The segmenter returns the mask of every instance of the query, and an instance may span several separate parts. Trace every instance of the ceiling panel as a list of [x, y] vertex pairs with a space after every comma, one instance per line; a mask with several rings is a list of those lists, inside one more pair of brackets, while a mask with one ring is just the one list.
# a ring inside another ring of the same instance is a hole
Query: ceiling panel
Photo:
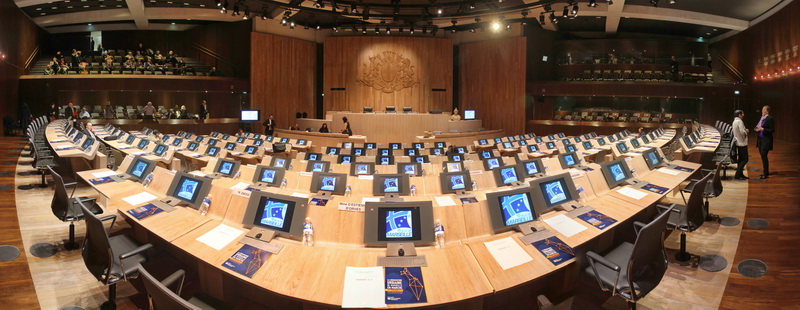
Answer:
[[606, 17], [602, 16], [579, 16], [574, 18], [570, 18], [556, 17], [559, 21], [557, 25], [559, 30], [559, 31], [578, 32], [584, 32], [591, 31], [604, 32], [606, 24]]
[[692, 24], [674, 22], [629, 18], [621, 18], [619, 26], [618, 32], [641, 33], [646, 33], [696, 38], [702, 37], [705, 39], [709, 39], [726, 32], [730, 29], [722, 29], [711, 27]]
[[[669, 4], [670, 0], [658, 0], [658, 7], [691, 11], [751, 21], [781, 2], [783, 0], [674, 0], [676, 4]], [[626, 5], [642, 5], [651, 6], [650, 0], [626, 0]]]

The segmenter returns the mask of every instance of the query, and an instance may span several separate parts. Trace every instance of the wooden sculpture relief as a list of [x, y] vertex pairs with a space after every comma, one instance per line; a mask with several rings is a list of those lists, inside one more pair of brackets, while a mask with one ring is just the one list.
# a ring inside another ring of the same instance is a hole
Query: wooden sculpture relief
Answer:
[[369, 57], [369, 63], [363, 64], [362, 77], [356, 81], [363, 85], [386, 93], [390, 93], [412, 87], [419, 82], [415, 75], [415, 68], [409, 59], [404, 57], [400, 54], [390, 51], [385, 51], [377, 55]]

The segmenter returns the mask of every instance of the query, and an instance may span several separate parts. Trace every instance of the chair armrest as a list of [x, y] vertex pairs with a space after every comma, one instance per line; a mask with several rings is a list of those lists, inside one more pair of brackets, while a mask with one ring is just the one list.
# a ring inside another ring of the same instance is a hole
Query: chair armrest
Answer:
[[537, 297], [538, 309], [546, 309], [552, 307], [553, 307], [553, 305], [548, 298], [544, 295], [540, 295], [538, 296]]
[[180, 280], [180, 282], [177, 287], [175, 291], [177, 295], [180, 295], [181, 293], [184, 282], [185, 276], [185, 271], [181, 269], [178, 270], [174, 272], [174, 273], [163, 280], [160, 282], [166, 287], [168, 287], [174, 284], [176, 281]]
[[77, 184], [77, 182], [71, 182], [67, 183], [64, 183], [64, 186], [76, 186]]
[[[662, 205], [658, 204], [657, 207], [659, 214], [663, 214], [663, 212], [670, 210], [671, 207], [675, 205], [675, 204], [666, 205]], [[680, 214], [681, 212], [680, 210], [672, 208], [672, 212], [675, 212]]]
[[116, 219], [116, 215], [114, 214], [110, 214], [112, 215], [108, 215], [100, 218], [101, 221], [106, 221], [110, 219]]
[[633, 223], [634, 227], [633, 227], [637, 236], [639, 236], [638, 235], [640, 231], [646, 224], [641, 222], [636, 221]]
[[119, 255], [120, 260], [123, 260], [129, 258], [153, 247], [152, 244], [148, 243], [128, 252]]
[[609, 268], [618, 273], [621, 271], [621, 267], [617, 265], [609, 260], [592, 251], [588, 251], [586, 255], [589, 260], [590, 264], [594, 269], [594, 263], [597, 262]]

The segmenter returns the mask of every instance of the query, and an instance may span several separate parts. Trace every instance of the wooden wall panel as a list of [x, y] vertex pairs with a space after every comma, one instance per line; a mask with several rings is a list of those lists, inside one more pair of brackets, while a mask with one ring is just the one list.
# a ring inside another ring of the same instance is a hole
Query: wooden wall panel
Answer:
[[[316, 43], [292, 38], [253, 32], [251, 36], [251, 80], [251, 107], [262, 111], [262, 120], [273, 114], [279, 128], [287, 128], [295, 123], [295, 114], [305, 112], [313, 116], [315, 110], [314, 106], [316, 73]], [[260, 122], [254, 126], [254, 131], [262, 133], [264, 129]]]
[[[415, 111], [425, 112], [436, 109], [447, 111], [452, 106], [453, 64], [453, 51], [452, 42], [448, 39], [404, 37], [359, 37], [330, 37], [325, 40], [324, 57], [324, 110], [355, 111], [361, 111], [363, 106], [371, 106], [377, 111], [382, 111], [387, 106], [396, 106], [398, 110], [405, 106], [411, 107]], [[415, 81], [413, 85], [390, 92], [385, 92], [358, 82], [371, 64], [380, 64], [380, 79], [389, 82], [401, 80], [398, 68], [413, 66], [413, 78], [407, 79]], [[394, 52], [409, 62], [371, 62], [370, 57], [381, 56], [386, 52]], [[344, 90], [330, 90], [333, 88], [344, 88]]]
[[483, 127], [489, 129], [504, 129], [506, 134], [519, 134], [525, 132], [526, 112], [525, 106], [526, 84], [526, 38], [520, 37], [466, 44], [459, 46], [460, 82], [459, 109], [475, 109], [478, 119], [483, 120]]
[[46, 34], [23, 13], [12, 0], [0, 0], [0, 19], [3, 25], [0, 29], [0, 52], [5, 58], [0, 59], [0, 118], [9, 115], [17, 119], [17, 108], [20, 103], [19, 96], [19, 77], [23, 74], [25, 63], [38, 46], [40, 41]]

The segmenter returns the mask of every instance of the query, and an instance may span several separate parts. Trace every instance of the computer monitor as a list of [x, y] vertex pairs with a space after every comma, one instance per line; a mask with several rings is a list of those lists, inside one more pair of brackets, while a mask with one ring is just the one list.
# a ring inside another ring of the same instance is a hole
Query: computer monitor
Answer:
[[537, 136], [538, 137], [534, 137], [535, 142], [538, 143], [542, 143], [543, 141], [543, 139], [541, 137]]
[[612, 135], [608, 135], [610, 136], [607, 136], [608, 141], [611, 142], [615, 142], [616, 140], [614, 136]]
[[262, 191], [253, 191], [250, 196], [249, 201], [242, 220], [242, 224], [247, 228], [259, 228], [271, 231], [280, 236], [288, 237], [301, 238], [303, 234], [303, 228], [307, 210], [307, 199], [298, 197], [283, 195]]
[[[307, 140], [305, 139], [298, 139], [297, 141], [297, 145], [300, 146], [305, 146], [307, 144]], [[263, 141], [261, 140], [257, 140], [257, 142], [259, 141]]]
[[324, 173], [314, 172], [311, 181], [310, 192], [317, 193], [321, 191], [330, 192], [333, 194], [344, 195], [345, 190], [347, 185], [347, 175], [343, 174], [335, 173]]
[[576, 152], [577, 150], [576, 146], [574, 144], [570, 144], [565, 146], [565, 151], [568, 152]]
[[240, 117], [240, 121], [245, 122], [256, 122], [260, 120], [260, 110], [241, 110]]
[[90, 137], [87, 137], [79, 148], [85, 151], [90, 149], [94, 143], [95, 141], [96, 140]]
[[434, 242], [433, 210], [431, 201], [416, 201], [412, 202], [366, 202], [364, 221], [364, 244], [368, 246], [382, 246], [391, 243], [403, 243], [428, 244]]
[[502, 139], [498, 137], [499, 138], [494, 138], [493, 140], [495, 144], [500, 144], [502, 143]]
[[356, 163], [350, 165], [350, 174], [351, 176], [372, 175], [375, 173], [375, 163], [357, 162]]
[[525, 146], [529, 143], [525, 140], [519, 140], [518, 142], [517, 140], [517, 145], [521, 146]]
[[152, 153], [156, 156], [160, 156], [159, 157], [163, 156], [168, 148], [168, 146], [164, 144], [157, 144]]
[[691, 148], [693, 145], [693, 143], [690, 137], [689, 136], [685, 136], [682, 138], [687, 147]]
[[646, 150], [643, 154], [643, 156], [647, 165], [650, 170], [656, 169], [659, 165], [663, 163], [663, 159], [658, 152], [657, 148], [653, 148]]
[[434, 146], [437, 148], [446, 148], [446, 144], [445, 142], [437, 141], [438, 142], [434, 142]]
[[619, 140], [623, 138], [623, 137], [622, 133], [616, 133], [615, 136], [617, 140]]
[[339, 155], [340, 153], [340, 148], [336, 147], [327, 147], [326, 150], [326, 154], [329, 155]]
[[280, 143], [288, 143], [290, 139], [288, 137], [284, 137], [280, 139]]
[[340, 146], [343, 149], [351, 149], [353, 147], [353, 143], [351, 142], [342, 142]]
[[420, 155], [420, 151], [418, 149], [414, 148], [405, 148], [404, 151], [404, 155], [409, 156], [415, 156]]
[[622, 142], [620, 142], [615, 145], [616, 147], [620, 153], [620, 154], [624, 154], [628, 152], [628, 148], [624, 141]]
[[579, 166], [580, 165], [580, 161], [579, 161], [576, 153], [572, 152], [568, 153], [564, 153], [558, 155], [559, 162], [561, 163], [563, 169], [566, 169]]
[[573, 139], [574, 142], [576, 143], [580, 143], [582, 141], [581, 137], [577, 136], [576, 135]]
[[392, 150], [389, 148], [379, 148], [377, 154], [379, 156], [392, 156], [393, 154]]
[[239, 137], [236, 139], [236, 143], [244, 143], [246, 139], [245, 137]]
[[519, 161], [518, 162], [519, 169], [524, 177], [531, 177], [543, 175], [546, 171], [541, 159], [537, 158], [538, 159], [531, 159]]
[[377, 148], [377, 144], [375, 143], [365, 143], [364, 146], [364, 148], [369, 149], [375, 149]]
[[269, 185], [269, 186], [278, 187], [284, 178], [285, 173], [285, 169], [280, 167], [274, 167], [262, 165], [257, 165], [253, 177], [252, 181], [254, 184], [261, 183]]
[[144, 150], [146, 148], [150, 141], [145, 139], [141, 139], [137, 145], [137, 148], [141, 150]]
[[502, 145], [504, 149], [510, 149], [514, 148], [514, 145], [510, 142], [503, 142]]
[[518, 184], [524, 180], [524, 175], [520, 170], [518, 165], [511, 165], [509, 166], [503, 166], [493, 170], [493, 174], [495, 182], [498, 187], [509, 185], [513, 185]]
[[169, 135], [164, 135], [161, 139], [164, 143], [169, 140]]
[[285, 169], [289, 169], [291, 165], [292, 158], [280, 157], [272, 157], [270, 164], [270, 166], [275, 167], [283, 168]]
[[217, 139], [209, 139], [207, 142], [208, 145], [212, 146], [216, 146], [216, 145], [219, 140]]
[[577, 190], [569, 173], [563, 173], [557, 175], [536, 179], [529, 183], [532, 191], [533, 204], [536, 214], [541, 215], [561, 205], [570, 203], [579, 198]]
[[354, 157], [351, 155], [341, 154], [337, 156], [337, 163], [340, 164], [349, 164], [353, 162], [354, 162]]
[[366, 154], [366, 149], [362, 147], [363, 148], [351, 148], [351, 155], [356, 156], [365, 156]]
[[305, 172], [328, 172], [330, 168], [330, 162], [326, 161], [317, 161], [309, 160], [307, 163]]
[[561, 132], [556, 135], [560, 138], [564, 138], [565, 136], [566, 135], [562, 132]]
[[455, 172], [464, 171], [465, 169], [463, 163], [463, 162], [450, 161], [447, 161], [443, 162], [443, 171], [446, 172]]
[[256, 146], [246, 146], [244, 150], [244, 153], [251, 155], [255, 155], [257, 153], [258, 149], [258, 147]]
[[505, 165], [504, 160], [500, 157], [493, 157], [486, 159], [482, 160], [484, 168], [484, 170], [489, 171], [493, 170]]
[[268, 142], [272, 142], [274, 139], [274, 137], [272, 136], [267, 136], [265, 140]]
[[228, 150], [233, 150], [235, 149], [237, 144], [233, 142], [228, 142], [227, 144], [226, 142], [225, 149]]
[[304, 159], [307, 160], [321, 160], [322, 158], [322, 154], [320, 153], [306, 153]]
[[193, 135], [193, 134], [188, 132], [186, 133], [185, 134], [184, 138], [187, 139], [191, 138]]
[[395, 150], [399, 150], [402, 149], [402, 143], [389, 143], [389, 149]]
[[601, 138], [596, 139], [596, 140], [600, 146], [604, 146], [606, 143], [605, 139], [601, 137]]
[[226, 177], [232, 177], [236, 174], [240, 167], [241, 163], [238, 161], [219, 158], [217, 162], [214, 167], [213, 172]]
[[527, 145], [528, 152], [531, 153], [539, 152], [539, 148], [537, 144], [529, 144], [531, 145]]
[[380, 196], [389, 195], [393, 197], [400, 196], [406, 196], [410, 195], [410, 183], [409, 175], [403, 174], [375, 174], [373, 180], [373, 196]]
[[484, 151], [478, 152], [479, 158], [483, 160], [495, 157], [493, 151], [488, 150]]
[[476, 116], [475, 110], [464, 110], [464, 120], [473, 120], [477, 117]]
[[131, 163], [126, 170], [126, 174], [131, 176], [135, 181], [140, 182], [149, 174], [154, 170], [156, 166], [155, 162], [144, 158], [141, 156], [135, 156]]
[[460, 154], [450, 154], [452, 155], [448, 155], [448, 160], [451, 161], [463, 161], [465, 160], [464, 155]]
[[73, 139], [73, 143], [77, 143], [83, 138], [84, 134], [81, 132], [79, 130]]
[[210, 135], [215, 138], [219, 136], [220, 133], [215, 131], [212, 131]]
[[380, 165], [394, 165], [395, 161], [393, 156], [376, 156], [375, 159], [375, 164]]
[[212, 179], [197, 176], [179, 171], [177, 172], [167, 192], [169, 196], [176, 198], [194, 208], [198, 208], [201, 204], [203, 199], [207, 196], [211, 188]]
[[440, 174], [440, 184], [442, 193], [446, 194], [451, 193], [458, 193], [462, 194], [466, 192], [472, 190], [472, 183], [471, 176], [469, 171], [461, 171], [457, 172], [444, 172]]
[[493, 230], [497, 232], [508, 230], [521, 224], [531, 222], [537, 219], [537, 214], [534, 207], [532, 196], [532, 191], [530, 187], [525, 187], [503, 191], [486, 193], [488, 208]]
[[512, 141], [510, 142], [516, 141], [516, 138], [513, 136], [510, 136], [506, 137], [507, 141]]
[[625, 159], [624, 158], [620, 158], [609, 162], [602, 163], [600, 164], [602, 172], [609, 188], [611, 189], [631, 178], [632, 176], [629, 169]]
[[411, 162], [420, 163], [420, 164], [425, 163], [429, 163], [430, 161], [428, 155], [421, 155], [417, 156], [410, 156], [410, 158]]
[[219, 147], [215, 147], [211, 146], [213, 147], [208, 147], [205, 154], [208, 156], [215, 157], [219, 155], [219, 151], [220, 149]]
[[412, 107], [410, 107], [404, 106], [403, 108], [403, 112], [405, 113], [409, 113], [412, 112]]
[[178, 137], [182, 137], [187, 133], [183, 131], [179, 131], [177, 134]]
[[589, 133], [583, 135], [584, 140], [588, 140], [592, 138], [591, 134], [587, 134]]
[[458, 146], [460, 147], [455, 147], [456, 152], [460, 154], [466, 154], [467, 152], [467, 148], [462, 146]]
[[636, 138], [632, 139], [630, 141], [633, 148], [634, 149], [636, 149], [640, 147], [640, 144], [638, 139]]
[[408, 163], [397, 163], [397, 173], [400, 174], [405, 174], [411, 176], [422, 176], [422, 167], [420, 163], [415, 162], [412, 162]]
[[364, 106], [362, 109], [362, 112], [365, 113], [372, 113], [373, 111], [373, 107]]
[[562, 139], [561, 141], [564, 146], [571, 144], [571, 141], [568, 139]]
[[396, 112], [396, 110], [395, 106], [386, 106], [385, 111], [387, 113], [392, 113]]
[[429, 151], [429, 155], [438, 156], [442, 155], [446, 153], [444, 149], [442, 148], [430, 148]]
[[650, 143], [650, 139], [647, 134], [641, 136], [641, 138], [643, 143], [646, 144]]
[[196, 151], [199, 145], [197, 142], [192, 141], [188, 144], [187, 149], [191, 151]]
[[202, 142], [204, 139], [204, 137], [202, 136], [197, 136], [195, 139], [196, 142]]
[[555, 143], [551, 141], [549, 141], [545, 143], [545, 144], [548, 150], [553, 150], [557, 149], [557, 147]]
[[425, 148], [424, 143], [416, 142], [414, 143], [412, 143], [412, 147], [416, 149], [423, 149]]
[[653, 132], [652, 132], [648, 135], [651, 141], [657, 140], [656, 139], [658, 134], [657, 134]]
[[596, 132], [591, 132], [590, 136], [591, 134], [591, 137], [595, 138], [593, 137], [597, 137], [597, 136]]
[[583, 144], [584, 149], [587, 150], [592, 149], [593, 147], [592, 142], [590, 141], [584, 141]]

